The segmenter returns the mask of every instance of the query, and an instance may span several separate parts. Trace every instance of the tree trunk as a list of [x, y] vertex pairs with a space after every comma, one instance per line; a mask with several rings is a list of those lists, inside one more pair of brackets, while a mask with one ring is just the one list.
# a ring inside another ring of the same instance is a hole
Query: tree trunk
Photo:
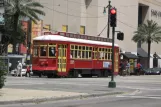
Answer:
[[[18, 21], [19, 15], [17, 12], [14, 16], [14, 31], [17, 32]], [[17, 45], [16, 41], [13, 41], [13, 54], [16, 54], [16, 45]], [[16, 35], [11, 35], [14, 36]], [[16, 33], [15, 32], [15, 34], [16, 34]]]
[[150, 58], [151, 46], [151, 41], [148, 41], [148, 68], [150, 68]]

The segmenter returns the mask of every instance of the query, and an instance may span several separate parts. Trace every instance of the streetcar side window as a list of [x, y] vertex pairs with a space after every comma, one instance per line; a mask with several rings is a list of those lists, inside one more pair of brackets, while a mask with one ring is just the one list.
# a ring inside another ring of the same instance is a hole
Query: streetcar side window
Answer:
[[88, 58], [89, 59], [93, 58], [92, 57], [92, 47], [89, 47]]
[[76, 59], [91, 59], [92, 57], [92, 47], [86, 46], [82, 46], [78, 45], [80, 46], [76, 45], [71, 45], [71, 49], [70, 52], [71, 58]]
[[107, 55], [108, 55], [107, 59], [108, 58], [107, 60], [112, 60], [112, 49], [108, 49]]
[[48, 47], [48, 51], [49, 57], [56, 57], [56, 44], [49, 44]]
[[71, 49], [70, 54], [70, 58], [76, 58], [74, 56], [74, 52], [75, 50], [74, 45], [71, 45], [71, 47], [70, 51]]
[[98, 48], [93, 48], [93, 59], [97, 59], [98, 55]]
[[36, 58], [38, 55], [38, 51], [39, 47], [35, 45], [33, 50], [33, 54]]
[[40, 56], [46, 56], [47, 55], [47, 51], [45, 50], [47, 50], [47, 46], [40, 46]]
[[102, 60], [112, 60], [112, 49], [110, 48], [99, 48], [99, 53], [98, 51], [99, 57], [99, 59]]
[[99, 58], [100, 60], [104, 60], [106, 58], [104, 57], [105, 53], [104, 48], [99, 48]]

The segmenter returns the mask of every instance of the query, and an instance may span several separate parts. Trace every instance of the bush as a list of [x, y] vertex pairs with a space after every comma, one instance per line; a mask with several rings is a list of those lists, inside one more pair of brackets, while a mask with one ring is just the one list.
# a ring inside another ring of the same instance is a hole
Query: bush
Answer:
[[7, 72], [7, 68], [4, 63], [4, 60], [2, 59], [0, 59], [0, 89], [4, 87], [2, 86], [6, 85], [4, 84], [6, 79]]

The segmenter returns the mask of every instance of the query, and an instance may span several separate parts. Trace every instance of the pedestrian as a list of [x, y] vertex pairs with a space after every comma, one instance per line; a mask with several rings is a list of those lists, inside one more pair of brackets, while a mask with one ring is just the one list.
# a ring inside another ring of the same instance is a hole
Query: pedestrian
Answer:
[[137, 75], [140, 75], [141, 69], [141, 65], [139, 61], [137, 64]]
[[26, 77], [30, 77], [31, 67], [30, 65], [27, 65], [27, 68]]
[[22, 64], [19, 60], [18, 62], [17, 69], [17, 77], [20, 73], [20, 77], [22, 77]]
[[127, 61], [126, 66], [126, 75], [130, 75], [130, 65], [129, 61]]
[[120, 73], [119, 71], [120, 76], [123, 75], [124, 65], [122, 60], [120, 63]]

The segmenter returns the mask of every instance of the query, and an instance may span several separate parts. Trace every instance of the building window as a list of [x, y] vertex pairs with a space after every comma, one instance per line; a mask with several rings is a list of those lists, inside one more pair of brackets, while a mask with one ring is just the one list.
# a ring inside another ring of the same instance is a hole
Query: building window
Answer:
[[43, 31], [47, 31], [46, 32], [50, 31], [51, 26], [50, 25], [46, 25], [43, 27]]
[[85, 34], [85, 26], [80, 26], [80, 34]]
[[68, 25], [62, 25], [62, 31], [64, 32], [68, 32]]

